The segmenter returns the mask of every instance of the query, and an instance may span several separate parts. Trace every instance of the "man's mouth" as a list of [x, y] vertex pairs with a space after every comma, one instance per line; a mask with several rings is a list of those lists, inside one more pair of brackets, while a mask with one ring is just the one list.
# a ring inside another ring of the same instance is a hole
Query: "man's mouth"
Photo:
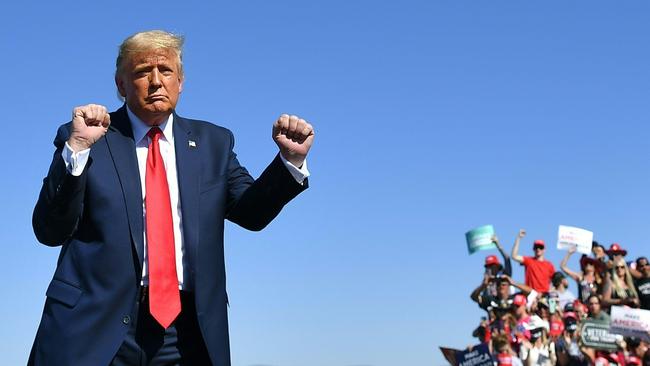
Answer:
[[149, 101], [154, 101], [165, 100], [166, 98], [166, 96], [162, 95], [150, 95], [152, 96], [148, 96], [147, 99]]

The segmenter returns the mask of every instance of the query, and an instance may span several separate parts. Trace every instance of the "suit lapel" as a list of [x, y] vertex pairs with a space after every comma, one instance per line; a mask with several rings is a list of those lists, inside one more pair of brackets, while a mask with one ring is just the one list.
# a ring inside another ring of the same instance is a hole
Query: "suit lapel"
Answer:
[[134, 243], [135, 249], [140, 267], [137, 273], [140, 274], [142, 268], [144, 248], [143, 237], [143, 208], [142, 191], [140, 179], [134, 139], [132, 129], [125, 107], [123, 107], [111, 114], [111, 124], [109, 128], [109, 132], [105, 135], [111, 156], [120, 181], [125, 201], [132, 242]]
[[192, 267], [196, 262], [198, 247], [199, 221], [200, 158], [199, 154], [200, 144], [198, 140], [198, 136], [194, 133], [190, 122], [174, 114], [173, 130], [176, 156], [177, 175], [181, 207], [182, 218], [183, 240], [188, 262]]

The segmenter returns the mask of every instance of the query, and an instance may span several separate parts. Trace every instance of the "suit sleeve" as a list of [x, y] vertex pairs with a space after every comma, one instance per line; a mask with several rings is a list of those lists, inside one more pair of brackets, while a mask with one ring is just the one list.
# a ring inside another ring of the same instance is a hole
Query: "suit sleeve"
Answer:
[[285, 166], [278, 154], [264, 171], [259, 178], [253, 181], [247, 171], [239, 163], [233, 150], [234, 140], [231, 133], [230, 155], [228, 165], [228, 185], [229, 203], [226, 216], [227, 219], [249, 230], [258, 231], [267, 226], [279, 213], [288, 202], [309, 186], [306, 178], [302, 184], [298, 183]]
[[33, 214], [32, 221], [34, 232], [39, 242], [51, 246], [59, 246], [74, 233], [83, 209], [84, 194], [87, 177], [86, 171], [93, 161], [89, 160], [83, 173], [79, 176], [72, 176], [67, 170], [62, 157], [62, 149], [69, 136], [69, 123], [60, 127], [54, 142], [56, 149], [47, 175], [44, 180]]

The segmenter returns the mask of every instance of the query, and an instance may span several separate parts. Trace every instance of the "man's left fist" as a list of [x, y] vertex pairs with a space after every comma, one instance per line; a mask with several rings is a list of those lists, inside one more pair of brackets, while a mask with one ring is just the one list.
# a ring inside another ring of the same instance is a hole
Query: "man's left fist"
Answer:
[[314, 131], [312, 125], [295, 115], [282, 114], [273, 125], [272, 137], [278, 146], [283, 157], [297, 167], [301, 167], [314, 140]]

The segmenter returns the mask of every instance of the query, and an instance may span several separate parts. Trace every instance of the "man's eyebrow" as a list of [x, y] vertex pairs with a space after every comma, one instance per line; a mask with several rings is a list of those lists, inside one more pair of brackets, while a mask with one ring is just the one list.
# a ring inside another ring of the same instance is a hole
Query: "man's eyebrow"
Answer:
[[134, 65], [132, 71], [136, 73], [142, 72], [145, 71], [151, 71], [154, 67], [154, 65], [147, 63], [144, 63], [140, 64]]

